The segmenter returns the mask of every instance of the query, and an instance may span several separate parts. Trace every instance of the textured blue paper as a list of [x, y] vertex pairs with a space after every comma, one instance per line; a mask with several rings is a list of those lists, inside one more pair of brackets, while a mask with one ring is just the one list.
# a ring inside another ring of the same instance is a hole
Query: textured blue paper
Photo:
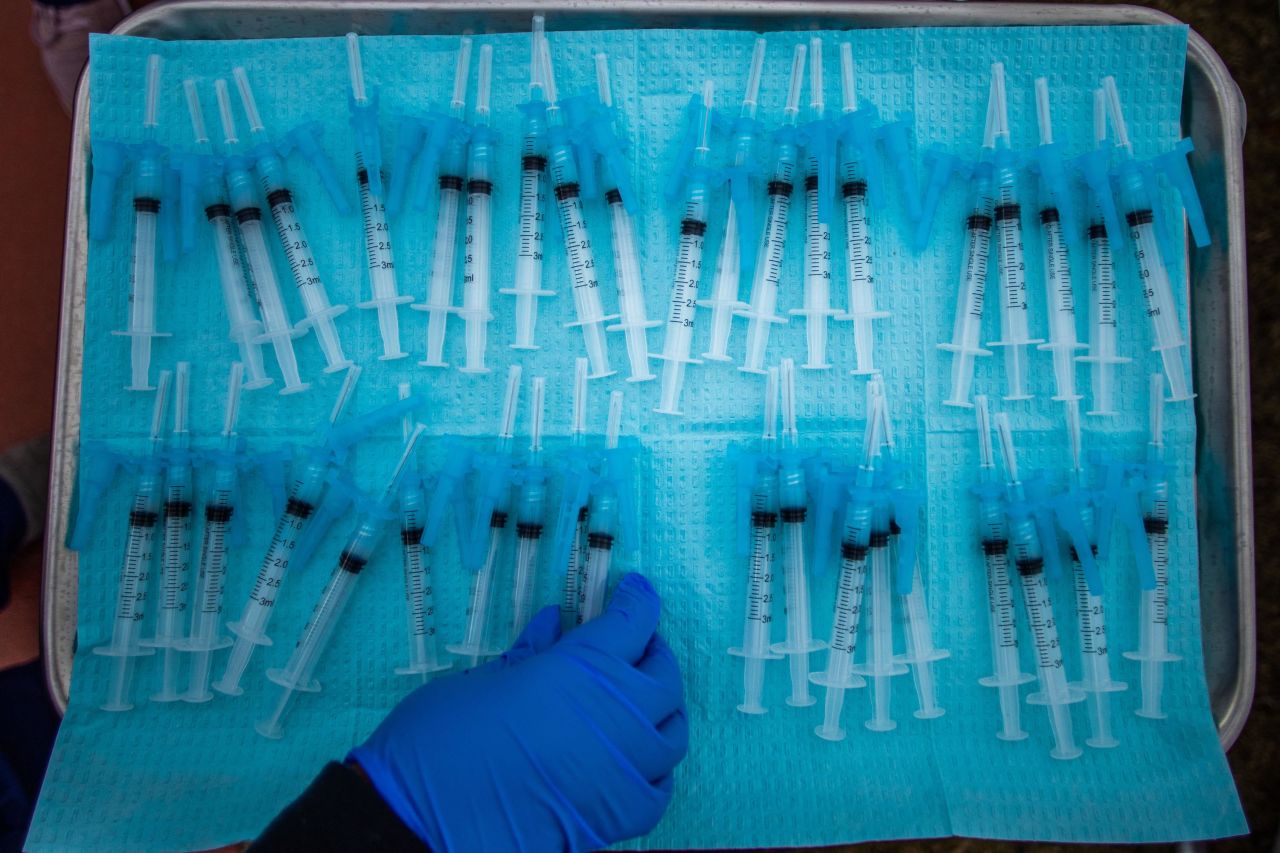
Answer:
[[[654, 415], [658, 387], [609, 379], [592, 384], [592, 430], [601, 430], [608, 390], [626, 390], [625, 430], [646, 444], [641, 563], [665, 597], [664, 628], [684, 666], [692, 728], [691, 756], [678, 772], [677, 795], [660, 827], [636, 846], [664, 848], [802, 845], [946, 834], [1066, 841], [1167, 841], [1238, 834], [1246, 828], [1212, 722], [1202, 673], [1192, 470], [1195, 428], [1190, 405], [1169, 406], [1166, 418], [1173, 496], [1170, 645], [1185, 660], [1165, 667], [1167, 721], [1136, 718], [1138, 667], [1118, 654], [1135, 645], [1136, 582], [1128, 550], [1120, 543], [1107, 574], [1113, 673], [1133, 686], [1112, 699], [1119, 748], [1055, 763], [1043, 709], [1023, 706], [1030, 740], [998, 742], [995, 694], [975, 682], [989, 667], [984, 576], [968, 489], [976, 457], [971, 414], [944, 408], [950, 357], [934, 348], [950, 335], [964, 191], [954, 186], [940, 206], [932, 244], [916, 257], [898, 240], [896, 202], [874, 227], [879, 307], [892, 311], [877, 339], [904, 460], [929, 503], [923, 555], [936, 642], [953, 656], [935, 665], [944, 718], [916, 721], [910, 676], [894, 679], [892, 734], [866, 732], [867, 691], [849, 693], [844, 719], [850, 737], [835, 745], [812, 736], [822, 708], [787, 709], [785, 663], [770, 665], [763, 718], [738, 714], [742, 663], [725, 652], [740, 641], [745, 572], [733, 549], [733, 473], [725, 448], [758, 436], [761, 381], [722, 364], [693, 367], [686, 384], [682, 421]], [[313, 567], [288, 577], [270, 631], [277, 645], [259, 650], [246, 676], [246, 695], [201, 706], [147, 704], [121, 716], [99, 712], [108, 662], [87, 652], [108, 638], [128, 489], [111, 493], [92, 548], [81, 555], [79, 641], [71, 700], [28, 844], [32, 850], [201, 848], [253, 836], [321, 767], [363, 737], [411, 685], [391, 672], [405, 657], [400, 567], [393, 536], [365, 574], [317, 675], [326, 690], [300, 698], [280, 742], [264, 741], [251, 728], [271, 699], [262, 668], [282, 664], [328, 573], [346, 525], [329, 534]], [[837, 104], [837, 42], [853, 42], [860, 97], [889, 118], [914, 111], [917, 142], [969, 153], [980, 138], [991, 61], [1006, 62], [1014, 144], [1034, 144], [1033, 77], [1050, 76], [1056, 137], [1074, 154], [1089, 145], [1090, 90], [1104, 72], [1116, 75], [1138, 157], [1152, 155], [1177, 140], [1187, 31], [1180, 27], [860, 30], [825, 36], [829, 104]], [[269, 130], [317, 118], [354, 200], [342, 41], [160, 42], [96, 37], [92, 51], [92, 128], [107, 138], [137, 139], [147, 54], [165, 56], [160, 139], [186, 145], [190, 134], [179, 82], [197, 76], [213, 128], [212, 76], [246, 66]], [[562, 92], [592, 86], [591, 52], [610, 52], [616, 98], [632, 138], [644, 211], [638, 224], [649, 317], [665, 317], [679, 216], [659, 196], [682, 108], [705, 76], [716, 82], [717, 103], [736, 109], [754, 34], [705, 31], [552, 34]], [[426, 334], [423, 314], [401, 311], [402, 341], [414, 358], [382, 364], [375, 316], [354, 307], [337, 321], [348, 353], [367, 368], [350, 411], [361, 412], [393, 399], [398, 380], [428, 395], [431, 434], [483, 435], [493, 431], [513, 334], [511, 299], [495, 293], [487, 378], [418, 368]], [[107, 333], [125, 322], [129, 255], [128, 193], [121, 192], [113, 240], [91, 250], [82, 417], [84, 437], [136, 443], [149, 419], [150, 395], [126, 393], [127, 344]], [[158, 327], [176, 334], [156, 344], [156, 365], [193, 360], [192, 423], [199, 443], [218, 430], [230, 345], [213, 262], [204, 233], [197, 253], [160, 272]], [[388, 115], [420, 109], [448, 95], [456, 38], [398, 37], [362, 41], [367, 80], [382, 90], [384, 146], [394, 141]], [[830, 358], [839, 370], [798, 374], [800, 429], [805, 446], [848, 454], [860, 441], [865, 380], [853, 376], [849, 325], [832, 323]], [[495, 289], [512, 276], [517, 173], [515, 104], [526, 97], [528, 37], [478, 36], [494, 47], [493, 115], [504, 136], [498, 162], [493, 263]], [[1126, 259], [1121, 259], [1121, 349], [1136, 361], [1119, 369], [1122, 417], [1086, 423], [1086, 447], [1140, 460], [1145, 440], [1146, 375], [1159, 367]], [[368, 297], [358, 215], [338, 218], [310, 170], [294, 159], [291, 170], [299, 206], [333, 302], [351, 304]], [[545, 281], [562, 295], [541, 305], [538, 352], [519, 357], [528, 375], [548, 375], [548, 430], [567, 431], [573, 358], [583, 350], [579, 331], [558, 327], [573, 318], [557, 226], [550, 225]], [[307, 393], [284, 399], [269, 389], [245, 395], [241, 429], [256, 448], [304, 438], [327, 413], [341, 378], [321, 375], [319, 350], [311, 336], [297, 342]], [[1010, 406], [1025, 469], [1062, 465], [1065, 442], [1047, 354], [1033, 354], [1033, 401]], [[393, 221], [400, 289], [424, 298], [434, 210]], [[254, 525], [227, 581], [227, 611], [239, 612], [272, 524], [264, 492], [254, 487], [246, 498]], [[449, 642], [461, 634], [467, 583], [447, 534], [435, 577], [443, 636]], [[814, 34], [771, 34], [759, 115], [769, 125], [779, 119], [791, 47]], [[354, 452], [355, 476], [370, 489], [386, 476], [398, 446], [399, 429], [390, 428]], [[796, 204], [779, 306], [781, 312], [800, 305], [801, 205]], [[588, 207], [609, 312], [615, 303], [606, 217], [596, 202]], [[1070, 674], [1077, 671], [1070, 588], [1053, 584]], [[768, 358], [803, 357], [803, 322], [773, 329]], [[813, 610], [818, 637], [829, 629], [834, 576], [814, 581]], [[1033, 329], [1044, 325], [1037, 245], [1028, 228]], [[1004, 388], [1000, 360], [980, 359], [975, 389], [998, 398]], [[834, 229], [834, 305], [844, 305], [842, 224]], [[725, 204], [716, 199], [705, 262], [718, 250]], [[151, 690], [156, 669], [144, 660], [135, 677], [139, 701]], [[447, 358], [461, 361], [461, 323], [451, 318]], [[983, 341], [996, 338], [995, 302], [989, 298]], [[746, 324], [736, 320], [730, 352], [740, 359]], [[705, 349], [707, 315], [699, 314], [693, 351]], [[558, 601], [557, 579], [545, 572], [543, 601]], [[609, 336], [614, 366], [626, 366], [622, 341]], [[1181, 258], [1170, 272], [1185, 313]], [[1075, 271], [1083, 337], [1084, 270]], [[1088, 730], [1077, 709], [1077, 739]], [[661, 328], [648, 340], [660, 352]]]

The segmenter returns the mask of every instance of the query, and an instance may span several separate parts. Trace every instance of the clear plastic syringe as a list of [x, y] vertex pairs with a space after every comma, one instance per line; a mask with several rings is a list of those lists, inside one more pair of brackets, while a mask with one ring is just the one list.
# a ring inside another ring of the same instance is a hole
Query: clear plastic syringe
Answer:
[[802, 367], [809, 369], [826, 369], [832, 367], [827, 360], [828, 320], [838, 312], [832, 310], [830, 302], [831, 268], [831, 230], [829, 218], [824, 215], [828, 195], [835, 189], [822, 183], [830, 171], [832, 130], [826, 119], [822, 64], [822, 40], [813, 36], [809, 46], [810, 123], [805, 128], [806, 140], [804, 146], [805, 244], [803, 306], [788, 313], [805, 317], [807, 358]]
[[331, 305], [309, 240], [297, 213], [292, 191], [288, 188], [284, 162], [268, 139], [245, 70], [237, 66], [233, 72], [251, 134], [255, 141], [254, 166], [259, 176], [278, 235], [306, 315], [297, 325], [301, 330], [314, 329], [326, 362], [325, 373], [348, 369], [353, 364], [344, 353], [333, 318], [347, 311], [347, 305]]
[[1003, 63], [993, 63], [992, 68], [992, 105], [990, 109], [993, 122], [995, 198], [994, 222], [1000, 284], [1000, 319], [1001, 339], [987, 344], [992, 347], [1003, 347], [1007, 388], [1003, 399], [1011, 401], [1031, 399], [1027, 385], [1027, 346], [1043, 343], [1042, 339], [1031, 339], [1029, 332], [1029, 315], [1025, 257], [1022, 236], [1022, 209], [1019, 201], [1018, 168], [1010, 146], [1004, 71]]
[[372, 558], [385, 531], [394, 518], [391, 505], [398, 492], [398, 481], [411, 460], [416, 442], [426, 428], [419, 423], [407, 440], [399, 461], [378, 501], [361, 501], [364, 505], [354, 530], [340, 554], [334, 569], [284, 668], [267, 670], [267, 678], [281, 688], [271, 716], [255, 725], [255, 730], [266, 738], [281, 738], [283, 720], [297, 692], [319, 692], [321, 686], [313, 677], [315, 668], [345, 609], [361, 573]]
[[144, 645], [163, 649], [160, 690], [150, 696], [153, 702], [172, 702], [183, 698], [178, 688], [179, 646], [184, 639], [192, 544], [192, 491], [193, 481], [190, 436], [187, 426], [190, 363], [178, 362], [176, 366], [172, 432], [166, 454], [164, 497], [161, 520], [163, 545], [154, 637], [144, 641]]
[[233, 224], [221, 167], [212, 162], [212, 153], [196, 82], [189, 78], [184, 81], [184, 89], [198, 155], [204, 157], [201, 192], [206, 218], [211, 228], [224, 306], [229, 324], [229, 337], [237, 345], [241, 363], [249, 376], [244, 389], [250, 390], [271, 385], [273, 380], [265, 373], [261, 348], [263, 325], [256, 313]]
[[158, 125], [158, 107], [161, 60], [159, 54], [151, 54], [147, 62], [146, 95], [143, 128], [144, 142], [137, 160], [133, 193], [134, 225], [130, 285], [128, 324], [126, 330], [111, 333], [130, 338], [131, 381], [126, 390], [145, 391], [154, 390], [149, 378], [152, 338], [170, 335], [156, 331], [156, 241], [164, 172], [162, 150], [155, 141]]
[[933, 663], [950, 657], [950, 651], [935, 646], [918, 551], [918, 518], [920, 510], [919, 498], [907, 489], [897, 477], [901, 467], [895, 458], [896, 449], [895, 434], [882, 378], [878, 377], [869, 382], [868, 392], [877, 395], [882, 422], [883, 446], [881, 450], [893, 514], [889, 525], [891, 562], [894, 567], [896, 588], [905, 622], [906, 651], [895, 659], [910, 667], [919, 706], [913, 714], [917, 719], [932, 719], [943, 715], [945, 711], [937, 701]]
[[1050, 594], [1045, 577], [1042, 545], [1019, 478], [1012, 433], [1007, 413], [1000, 412], [994, 418], [1005, 470], [1009, 537], [1036, 655], [1038, 691], [1027, 697], [1028, 703], [1046, 706], [1055, 743], [1050, 757], [1064, 760], [1076, 758], [1082, 753], [1074, 739], [1069, 705], [1084, 700], [1084, 693], [1068, 684], [1059, 636]]
[[[467, 607], [463, 641], [446, 646], [448, 651], [466, 659], [469, 667], [474, 667], [482, 659], [502, 652], [501, 638], [497, 636], [496, 589], [497, 577], [509, 529], [508, 522], [511, 500], [511, 482], [510, 459], [514, 437], [521, 372], [521, 365], [512, 365], [509, 370], [499, 429], [496, 452], [477, 487], [482, 511], [477, 514], [476, 522], [485, 524], [488, 532], [486, 549], [480, 566], [474, 573]], [[488, 518], [484, 518], [486, 507]]]
[[1096, 526], [1095, 513], [1082, 463], [1081, 429], [1078, 402], [1070, 401], [1067, 405], [1067, 430], [1072, 462], [1067, 491], [1057, 501], [1057, 512], [1061, 525], [1071, 536], [1070, 552], [1078, 621], [1080, 657], [1082, 674], [1081, 680], [1072, 684], [1085, 692], [1091, 733], [1085, 744], [1095, 748], [1110, 748], [1119, 745], [1111, 731], [1110, 693], [1125, 690], [1127, 685], [1112, 679], [1101, 573], [1096, 562]]
[[1146, 312], [1151, 321], [1154, 335], [1154, 350], [1159, 352], [1168, 381], [1171, 402], [1185, 401], [1195, 397], [1182, 360], [1187, 344], [1183, 334], [1161, 245], [1155, 227], [1153, 201], [1148, 192], [1141, 169], [1134, 159], [1115, 79], [1109, 76], [1102, 80], [1117, 148], [1121, 151], [1118, 176], [1120, 210], [1128, 227], [1146, 306]]
[[553, 191], [565, 247], [566, 261], [569, 271], [577, 321], [568, 325], [581, 327], [591, 368], [590, 379], [612, 375], [604, 332], [604, 323], [611, 318], [604, 315], [599, 289], [598, 271], [590, 236], [585, 220], [577, 165], [571, 139], [559, 103], [548, 42], [544, 37], [540, 43], [547, 98], [548, 146]]
[[488, 324], [493, 315], [490, 309], [491, 297], [492, 198], [493, 188], [491, 169], [496, 136], [490, 127], [490, 98], [492, 59], [492, 46], [484, 45], [479, 50], [474, 118], [467, 155], [467, 175], [466, 230], [463, 249], [463, 301], [458, 313], [465, 322], [465, 362], [460, 371], [472, 373], [488, 373], [490, 369], [484, 363]]
[[[554, 549], [555, 564], [565, 566], [565, 573], [561, 608], [564, 623], [568, 626], [576, 623], [579, 606], [579, 595], [586, 569], [586, 528], [589, 515], [588, 489], [593, 475], [585, 458], [588, 362], [584, 356], [575, 359], [575, 369], [572, 402], [570, 439], [572, 451], [571, 464], [567, 467], [562, 492], [561, 516], [557, 520], [556, 543]], [[566, 515], [572, 516], [572, 533], [566, 533], [569, 519]], [[566, 544], [563, 539], [567, 535], [572, 537]]]
[[863, 159], [875, 156], [874, 143], [861, 145], [853, 118], [859, 112], [854, 79], [854, 69], [851, 43], [845, 42], [840, 47], [843, 120], [847, 123], [839, 144], [839, 170], [840, 190], [845, 209], [846, 272], [848, 291], [848, 312], [835, 315], [835, 320], [852, 321], [855, 361], [855, 366], [851, 373], [858, 375], [871, 375], [879, 372], [874, 360], [874, 331], [872, 321], [889, 317], [891, 312], [876, 309], [874, 296], [875, 280], [871, 248], [868, 196], [868, 164]]
[[1002, 490], [995, 465], [988, 402], [985, 395], [977, 395], [974, 400], [977, 423], [979, 458], [979, 476], [973, 490], [979, 501], [979, 533], [987, 577], [989, 629], [993, 674], [979, 679], [980, 685], [997, 688], [1002, 722], [997, 738], [1008, 741], [1023, 740], [1028, 736], [1021, 724], [1019, 686], [1032, 680], [1034, 676], [1022, 672], [1009, 562], [1009, 530], [1002, 503]]
[[648, 381], [655, 378], [649, 366], [650, 355], [646, 329], [662, 325], [658, 320], [647, 320], [638, 244], [630, 208], [635, 206], [636, 200], [631, 194], [630, 179], [624, 172], [629, 168], [611, 126], [613, 105], [607, 55], [601, 52], [594, 56], [597, 84], [597, 93], [602, 112], [595, 122], [599, 130], [604, 197], [610, 217], [610, 230], [619, 308], [618, 322], [605, 328], [611, 332], [621, 331], [624, 335], [629, 364], [628, 382]]
[[878, 406], [869, 407], [863, 442], [863, 461], [858, 470], [846, 509], [840, 550], [841, 560], [826, 671], [811, 675], [812, 682], [826, 687], [823, 723], [814, 729], [820, 738], [832, 741], [844, 740], [845, 732], [840, 722], [845, 690], [864, 687], [866, 681], [854, 671], [854, 657], [866, 583], [867, 561], [872, 533], [874, 460], [880, 443], [879, 427], [881, 420]]
[[518, 637], [534, 613], [538, 581], [539, 552], [545, 519], [548, 473], [543, 464], [542, 432], [544, 415], [545, 377], [538, 376], [531, 379], [530, 420], [530, 440], [528, 460], [517, 476], [516, 523], [517, 546], [514, 567], [511, 639]]
[[612, 558], [612, 550], [619, 531], [620, 499], [616, 483], [610, 479], [610, 459], [618, 450], [622, 411], [623, 395], [621, 391], [613, 391], [610, 396], [605, 442], [605, 456], [601, 463], [600, 482], [591, 495], [586, 524], [587, 547], [583, 564], [583, 576], [579, 585], [579, 595], [576, 622], [582, 624], [593, 619], [603, 611]]
[[938, 348], [952, 353], [951, 392], [944, 405], [971, 408], [970, 394], [974, 376], [974, 357], [991, 356], [991, 352], [979, 345], [994, 215], [993, 175], [995, 94], [993, 81], [986, 117], [982, 157], [974, 166], [969, 181], [970, 202], [964, 221], [965, 234], [952, 336], [949, 343], [939, 344]]
[[[1112, 236], [1107, 225], [1108, 217], [1098, 191], [1090, 187], [1090, 216], [1087, 229], [1090, 269], [1089, 333], [1088, 354], [1077, 357], [1079, 361], [1090, 364], [1092, 407], [1087, 413], [1092, 416], [1106, 416], [1118, 414], [1114, 405], [1115, 365], [1131, 361], [1118, 355], [1117, 338], [1118, 317], [1115, 273], [1110, 240]], [[1101, 157], [1107, 154], [1106, 93], [1100, 88], [1095, 90], [1093, 120], [1095, 148], [1090, 156]], [[1109, 202], [1109, 186], [1105, 191]]]
[[771, 639], [772, 629], [773, 573], [775, 567], [779, 512], [777, 494], [778, 479], [776, 465], [779, 383], [778, 368], [770, 368], [767, 372], [764, 401], [764, 415], [760, 454], [748, 460], [750, 482], [738, 482], [739, 490], [749, 489], [749, 538], [746, 551], [748, 579], [742, 646], [729, 649], [729, 654], [744, 658], [743, 701], [736, 707], [740, 712], [753, 715], [765, 714], [768, 710], [762, 703], [765, 661], [782, 659], [783, 655], [775, 651]]
[[[249, 172], [251, 165], [246, 157], [233, 153], [227, 158], [225, 176], [232, 210], [240, 231], [255, 296], [261, 317], [263, 329], [257, 342], [271, 342], [284, 383], [281, 394], [291, 394], [307, 390], [311, 385], [301, 381], [292, 339], [302, 334], [290, 323], [280, 290], [273, 262], [267, 245], [255, 183]], [[215, 81], [215, 89], [226, 148], [234, 153], [240, 146], [226, 82], [220, 79]]]
[[[1049, 341], [1039, 345], [1038, 349], [1051, 351], [1056, 393], [1053, 399], [1057, 401], [1076, 401], [1081, 398], [1076, 389], [1075, 362], [1077, 351], [1086, 347], [1077, 338], [1074, 295], [1068, 247], [1063, 228], [1061, 202], [1056, 198], [1046, 178], [1042, 174], [1039, 203], [1039, 214], [1046, 302], [1049, 319]], [[1041, 146], [1053, 146], [1053, 135], [1047, 79], [1042, 77], [1035, 79], [1038, 133]]]
[[[402, 476], [398, 488], [398, 503], [409, 647], [409, 663], [395, 669], [396, 674], [415, 676], [424, 680], [432, 673], [449, 669], [452, 662], [442, 660], [438, 652], [435, 598], [432, 576], [432, 553], [424, 539], [430, 510], [422, 477], [416, 466]], [[406, 414], [402, 421], [403, 442], [407, 445], [416, 427], [410, 415]], [[399, 399], [406, 399], [411, 395], [408, 382], [398, 385]]]
[[658, 356], [663, 362], [659, 404], [655, 412], [680, 416], [680, 401], [686, 365], [702, 363], [691, 356], [692, 339], [708, 216], [710, 189], [709, 159], [713, 84], [708, 80], [704, 84], [698, 107], [699, 138], [686, 174], [683, 178], [684, 200], [675, 270], [662, 354]]
[[349, 105], [356, 140], [355, 165], [363, 227], [370, 296], [369, 300], [356, 304], [359, 308], [376, 310], [383, 349], [379, 360], [393, 360], [408, 356], [401, 348], [398, 306], [412, 301], [412, 296], [398, 293], [392, 237], [387, 219], [381, 167], [382, 159], [380, 135], [378, 129], [378, 94], [375, 90], [371, 95], [366, 89], [358, 36], [354, 33], [347, 33], [346, 42], [351, 94]]
[[232, 643], [222, 632], [223, 595], [228, 561], [228, 533], [238, 497], [239, 479], [238, 471], [241, 461], [240, 444], [236, 431], [243, 366], [237, 361], [231, 366], [222, 433], [222, 447], [210, 454], [213, 464], [205, 497], [204, 525], [196, 587], [188, 635], [180, 647], [190, 654], [188, 688], [182, 699], [196, 703], [208, 701], [214, 697], [209, 688], [212, 653]]
[[163, 500], [164, 465], [163, 460], [163, 429], [171, 375], [170, 371], [160, 371], [151, 425], [149, 450], [143, 458], [128, 517], [127, 539], [119, 576], [111, 642], [93, 649], [95, 654], [115, 658], [106, 699], [101, 708], [106, 711], [126, 711], [131, 709], [130, 688], [134, 658], [154, 654], [153, 649], [145, 647], [140, 642], [150, 574], [155, 555], [155, 536]]
[[1163, 430], [1164, 376], [1153, 373], [1150, 382], [1150, 437], [1141, 493], [1142, 521], [1149, 546], [1151, 566], [1154, 576], [1154, 588], [1140, 590], [1138, 623], [1139, 637], [1138, 650], [1124, 653], [1126, 658], [1140, 662], [1142, 699], [1137, 715], [1151, 719], [1163, 719], [1167, 716], [1162, 706], [1164, 664], [1181, 660], [1180, 656], [1169, 652], [1168, 645], [1169, 569], [1170, 557], [1168, 536], [1169, 522], [1169, 485], [1167, 471], [1163, 458]]
[[792, 691], [786, 702], [793, 707], [805, 707], [816, 701], [809, 691], [809, 654], [825, 647], [825, 643], [813, 637], [810, 607], [809, 579], [806, 566], [805, 527], [808, 498], [803, 467], [798, 447], [798, 434], [796, 426], [796, 397], [793, 359], [782, 359], [780, 373], [782, 429], [778, 473], [778, 496], [783, 548], [784, 590], [786, 605], [786, 640], [774, 646], [773, 651], [788, 655]]
[[733, 316], [746, 305], [739, 299], [740, 279], [752, 276], [751, 266], [754, 256], [751, 244], [755, 237], [755, 202], [751, 187], [751, 170], [755, 141], [759, 128], [755, 117], [767, 40], [756, 38], [748, 73], [746, 88], [739, 114], [733, 126], [732, 159], [726, 170], [729, 196], [723, 239], [717, 256], [711, 298], [698, 300], [697, 305], [711, 309], [709, 346], [702, 356], [706, 360], [731, 361], [727, 351]]
[[554, 296], [556, 291], [544, 289], [542, 281], [543, 247], [547, 191], [546, 102], [544, 90], [541, 49], [544, 27], [544, 17], [536, 14], [532, 20], [529, 99], [519, 106], [522, 116], [520, 160], [521, 167], [516, 264], [513, 287], [500, 289], [499, 293], [515, 297], [516, 332], [511, 348], [525, 350], [537, 349], [535, 337], [539, 297]]
[[334, 461], [342, 457], [348, 447], [384, 418], [398, 414], [403, 407], [386, 407], [369, 413], [340, 426], [336, 425], [353, 391], [360, 369], [353, 366], [346, 377], [328, 421], [328, 430], [323, 443], [298, 460], [284, 510], [279, 517], [273, 535], [239, 619], [226, 627], [236, 638], [221, 679], [213, 685], [217, 691], [230, 695], [243, 693], [240, 682], [256, 647], [273, 644], [266, 631], [282, 585], [302, 536], [320, 508]]
[[787, 228], [798, 155], [796, 127], [806, 51], [805, 45], [797, 45], [793, 54], [783, 126], [774, 135], [773, 162], [771, 176], [767, 186], [768, 209], [755, 263], [749, 306], [734, 313], [749, 319], [745, 358], [740, 371], [764, 373], [764, 361], [770, 331], [773, 324], [786, 323], [787, 319], [776, 312], [777, 295], [787, 234]]
[[[443, 358], [448, 315], [455, 310], [452, 305], [456, 264], [458, 222], [465, 182], [464, 173], [466, 167], [467, 139], [465, 133], [449, 133], [440, 150], [438, 170], [438, 201], [426, 302], [413, 304], [414, 309], [428, 312], [426, 358], [418, 364], [430, 367], [448, 367]], [[470, 38], [464, 37], [459, 41], [449, 113], [451, 120], [461, 123], [464, 118], [472, 43]]]

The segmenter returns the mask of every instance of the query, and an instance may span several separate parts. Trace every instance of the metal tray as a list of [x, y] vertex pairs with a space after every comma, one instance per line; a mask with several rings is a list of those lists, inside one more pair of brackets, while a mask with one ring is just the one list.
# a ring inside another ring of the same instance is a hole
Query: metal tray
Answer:
[[[1244, 100], [1218, 54], [1194, 31], [1189, 35], [1183, 115], [1184, 127], [1196, 149], [1191, 161], [1213, 237], [1210, 248], [1189, 251], [1195, 403], [1198, 428], [1196, 481], [1200, 559], [1201, 616], [1205, 671], [1213, 711], [1224, 749], [1232, 745], [1247, 718], [1254, 691], [1256, 641], [1250, 407], [1242, 152], [1245, 118]], [[630, 28], [716, 28], [761, 31], [801, 29], [948, 26], [1112, 25], [1178, 23], [1161, 12], [1138, 7], [985, 3], [800, 2], [757, 0], [612, 0], [608, 4], [578, 0], [534, 4], [501, 0], [354, 0], [191, 0], [151, 5], [119, 24], [114, 33], [170, 40], [339, 36], [352, 30], [367, 34], [524, 32], [534, 11], [546, 13], [552, 28], [567, 30]], [[83, 79], [76, 99], [65, 246], [52, 471], [43, 589], [43, 643], [48, 683], [56, 704], [66, 710], [76, 626], [77, 556], [64, 546], [75, 479], [81, 395], [87, 250], [86, 191], [89, 157], [88, 88]]]

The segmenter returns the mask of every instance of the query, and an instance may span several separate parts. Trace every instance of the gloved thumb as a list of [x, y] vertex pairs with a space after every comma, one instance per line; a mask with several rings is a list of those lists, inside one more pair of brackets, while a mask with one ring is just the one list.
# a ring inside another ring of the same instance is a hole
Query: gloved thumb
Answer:
[[504, 656], [511, 663], [515, 663], [542, 652], [554, 645], [560, 638], [561, 633], [560, 622], [560, 611], [557, 606], [551, 605], [543, 608], [534, 615], [510, 649]]
[[620, 581], [608, 606], [600, 616], [567, 634], [562, 644], [596, 649], [633, 664], [642, 658], [658, 626], [661, 602], [657, 592], [643, 575], [629, 572]]

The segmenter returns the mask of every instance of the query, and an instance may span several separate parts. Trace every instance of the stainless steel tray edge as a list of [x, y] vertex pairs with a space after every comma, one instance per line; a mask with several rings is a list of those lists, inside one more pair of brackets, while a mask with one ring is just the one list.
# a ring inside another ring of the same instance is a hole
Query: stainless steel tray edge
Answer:
[[[1217, 122], [1210, 122], [1222, 162], [1213, 162], [1209, 145], [1192, 158], [1198, 181], [1212, 188], [1205, 206], [1215, 222], [1215, 245], [1188, 258], [1193, 279], [1225, 286], [1225, 306], [1208, 305], [1211, 320], [1200, 316], [1205, 288], [1192, 287], [1198, 402], [1197, 490], [1202, 559], [1202, 626], [1218, 616], [1233, 617], [1238, 626], [1233, 648], [1205, 650], [1206, 670], [1212, 661], [1234, 673], [1229, 682], [1210, 686], [1215, 718], [1224, 750], [1234, 742], [1246, 721], [1254, 692], [1256, 635], [1247, 290], [1244, 232], [1242, 141], [1245, 123], [1244, 101], [1219, 55], [1193, 30], [1188, 42], [1188, 109], [1214, 110]], [[386, 32], [393, 20], [399, 33], [457, 31], [468, 25], [481, 31], [522, 31], [534, 10], [548, 14], [559, 28], [599, 28], [634, 25], [639, 17], [647, 27], [695, 25], [758, 29], [807, 28], [817, 20], [840, 27], [1155, 24], [1179, 22], [1162, 12], [1141, 7], [986, 3], [847, 3], [681, 0], [566, 0], [536, 4], [506, 0], [399, 2], [392, 0], [306, 0], [281, 4], [253, 0], [183, 0], [149, 6], [121, 22], [114, 34], [187, 39], [194, 34], [183, 22], [202, 17], [206, 37], [240, 37], [230, 20], [244, 19], [260, 26], [272, 24], [293, 35], [339, 35], [353, 28], [370, 33]], [[75, 639], [77, 558], [65, 545], [74, 488], [79, 429], [87, 258], [85, 191], [88, 166], [88, 75], [77, 92], [68, 200], [50, 498], [44, 567], [42, 642], [49, 690], [60, 710], [66, 709]], [[1234, 591], [1205, 588], [1203, 569], [1207, 534], [1234, 563]], [[1202, 461], [1226, 469], [1206, 485]], [[1206, 435], [1206, 421], [1227, 425]]]

